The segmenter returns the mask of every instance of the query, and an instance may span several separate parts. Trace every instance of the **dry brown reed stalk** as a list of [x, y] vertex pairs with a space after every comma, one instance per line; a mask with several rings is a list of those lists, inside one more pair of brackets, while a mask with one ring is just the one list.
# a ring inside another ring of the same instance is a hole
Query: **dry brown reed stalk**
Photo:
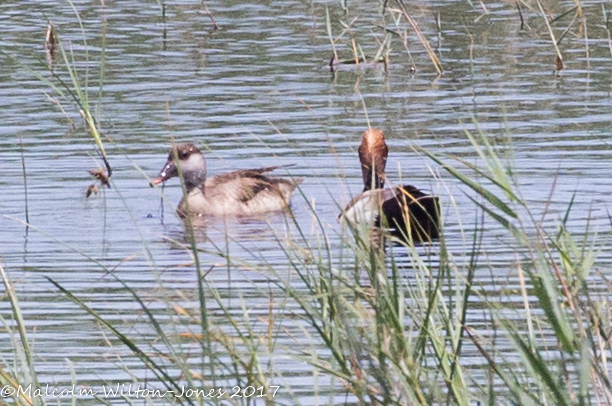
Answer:
[[[585, 44], [585, 53], [587, 66], [587, 70], [590, 70], [590, 49], [588, 43], [588, 32], [586, 22], [583, 18], [579, 26], [579, 31], [583, 33]], [[577, 12], [571, 22], [563, 33], [561, 37], [559, 38], [558, 43], [560, 43], [562, 39], [567, 33], [573, 25], [576, 20], [580, 15], [580, 11]]]
[[[341, 21], [339, 22], [346, 28], [341, 35], [348, 31], [351, 43], [351, 47], [353, 52], [353, 58], [355, 65], [359, 65], [360, 62], [366, 62], [365, 58], [362, 54], [360, 58], [360, 48], [355, 38], [352, 27], [359, 17], [355, 16], [350, 23], [346, 24]], [[342, 5], [344, 13], [344, 17], [347, 22], [349, 21], [349, 13], [348, 4], [346, 1], [342, 1]]]
[[[352, 28], [354, 24], [358, 19], [358, 17], [354, 17], [351, 21], [347, 23], [342, 23], [345, 28], [338, 37], [338, 39], [348, 32], [350, 36], [351, 42], [351, 47], [353, 54], [353, 58], [355, 65], [359, 65], [362, 62], [366, 62], [365, 58], [360, 57], [358, 49], [359, 47], [353, 34]], [[346, 15], [347, 20], [348, 22], [348, 15]]]
[[523, 15], [522, 10], [520, 6], [520, 0], [515, 0], [515, 2], [519, 15], [521, 24], [520, 26], [520, 30], [522, 30], [526, 28], [529, 30], [531, 30], [531, 28], [526, 22]]
[[216, 20], [212, 14], [209, 10], [204, 0], [202, 0], [201, 3], [204, 8], [206, 15], [210, 18], [212, 23], [213, 23], [213, 31], [217, 31], [220, 28], [216, 21]]
[[438, 74], [441, 75], [443, 71], [439, 58], [437, 56], [415, 21], [408, 12], [407, 8], [402, 0], [396, 0], [397, 4], [399, 5], [399, 9], [388, 9], [391, 11], [398, 12], [403, 15], [405, 19], [409, 22], [418, 38], [425, 49], [433, 64]]
[[[382, 63], [386, 73], [388, 70], [390, 34], [398, 34], [385, 29], [384, 26], [378, 26], [387, 32], [383, 42], [376, 38], [378, 48], [375, 56], [366, 55], [354, 34], [353, 28], [359, 17], [353, 17], [349, 16], [349, 10], [343, 2], [344, 19], [340, 19], [339, 22], [343, 28], [342, 32], [338, 36], [334, 38], [331, 25], [331, 20], [329, 12], [329, 8], [326, 7], [326, 21], [327, 31], [333, 54], [328, 63], [331, 72], [333, 73], [337, 71], [339, 65], [353, 65], [358, 66], [363, 63], [373, 62], [374, 63]], [[340, 59], [335, 45], [337, 41], [341, 39], [347, 32], [350, 38], [349, 40], [352, 53], [351, 59]]]
[[482, 0], [479, 0], [479, 3], [483, 11], [474, 21], [474, 22], [478, 22], [479, 21], [484, 17], [488, 17], [490, 13], [489, 14], [488, 10]]
[[382, 62], [384, 66], [385, 73], [388, 73], [389, 57], [389, 53], [391, 38], [392, 33], [386, 32], [384, 40], [382, 41], [375, 37], [375, 39], [378, 45], [378, 51], [374, 57], [373, 62], [377, 63], [378, 62]]
[[331, 19], [329, 13], [329, 9], [326, 5], [326, 24], [328, 35], [332, 48], [333, 54], [331, 59], [330, 60], [329, 64], [331, 72], [334, 72], [334, 64], [338, 62], [339, 60], [336, 48], [335, 47], [335, 42], [333, 36], [331, 24]]
[[574, 4], [575, 3], [578, 15], [580, 18], [583, 24], [583, 26], [585, 30], [585, 35], [586, 33], [586, 22], [585, 18], [580, 1], [578, 0], [574, 0]]
[[557, 54], [556, 60], [555, 62], [556, 66], [556, 70], [559, 71], [564, 69], [563, 57], [559, 48], [558, 43], [556, 39], [548, 18], [540, 1], [536, 0], [536, 2], [539, 8], [543, 18], [545, 22], [554, 47]]
[[587, 67], [590, 68], [590, 50], [588, 42], [588, 31], [585, 17], [579, 0], [574, 0], [575, 5], [576, 3], [577, 14], [581, 21], [580, 28], [584, 30], [583, 36], [585, 43], [585, 52]]
[[56, 37], [53, 25], [51, 21], [49, 21], [45, 37], [45, 41], [44, 46], [46, 53], [47, 59], [47, 63], [50, 69], [52, 69], [55, 54], [56, 42]]
[[66, 119], [74, 130], [77, 128], [75, 123], [74, 122], [69, 116], [65, 109], [63, 107], [60, 102], [57, 98], [51, 96], [45, 92], [44, 94], [47, 96], [48, 100], [55, 104], [61, 111], [64, 115]]
[[19, 140], [21, 160], [22, 172], [23, 181], [24, 185], [24, 192], [25, 214], [25, 218], [27, 223], [29, 223], [29, 214], [28, 193], [27, 174], [26, 167], [24, 151], [23, 144], [23, 137], [21, 132], [19, 132]]
[[53, 52], [55, 49], [56, 43], [56, 39], [52, 22], [49, 22], [48, 25], [45, 38], [45, 47], [48, 51]]
[[400, 31], [399, 24], [401, 17], [401, 13], [397, 13], [397, 17], [394, 17], [394, 23], [397, 29], [396, 31], [388, 29], [382, 26], [379, 28], [385, 28], [386, 32], [396, 36], [400, 38], [410, 60], [411, 65], [410, 68], [410, 73], [413, 74], [416, 72], [416, 68], [414, 60], [408, 46], [408, 36], [406, 30]]
[[469, 38], [470, 38], [469, 58], [470, 68], [470, 72], [473, 76], [474, 70], [474, 38], [466, 24], [465, 28]]
[[485, 4], [484, 4], [483, 0], [479, 0], [479, 2], [485, 14], [485, 15], [489, 15], [489, 13], [487, 9]]
[[329, 62], [330, 71], [335, 73], [335, 68], [337, 64], [342, 63], [339, 58], [335, 45], [336, 41], [340, 39], [345, 33], [349, 32], [351, 39], [351, 46], [353, 53], [354, 62], [357, 66], [362, 60], [359, 56], [358, 49], [359, 47], [352, 33], [352, 27], [359, 17], [356, 17], [349, 21], [348, 9], [345, 3], [343, 3], [343, 9], [346, 22], [341, 20], [340, 23], [345, 29], [340, 33], [336, 39], [333, 38], [333, 35], [330, 16], [328, 7], [326, 7], [326, 24], [328, 35], [333, 52], [333, 55]]
[[608, 45], [611, 57], [612, 59], [612, 35], [610, 29], [610, 21], [608, 17], [607, 11], [604, 4], [602, 4], [602, 11], [604, 19], [604, 27], [607, 33], [608, 39]]

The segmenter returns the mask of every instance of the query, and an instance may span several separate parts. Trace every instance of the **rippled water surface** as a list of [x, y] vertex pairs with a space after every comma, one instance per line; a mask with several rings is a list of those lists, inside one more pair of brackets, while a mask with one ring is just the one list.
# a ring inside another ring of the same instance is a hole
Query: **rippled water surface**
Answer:
[[[173, 213], [182, 193], [176, 178], [161, 189], [147, 186], [164, 164], [172, 140], [194, 142], [206, 153], [209, 174], [281, 164], [294, 165], [278, 170], [279, 175], [305, 178], [292, 204], [297, 223], [307, 235], [318, 226], [309, 205], [313, 206], [337, 256], [341, 247], [338, 209], [360, 190], [361, 176], [356, 150], [368, 122], [385, 131], [390, 150], [387, 173], [397, 182], [401, 179], [442, 197], [447, 245], [458, 257], [471, 247], [471, 232], [481, 215], [459, 182], [414, 147], [481, 163], [465, 132], [484, 133], [508, 161], [525, 197], [539, 216], [545, 209], [552, 228], [574, 199], [569, 228], [580, 234], [589, 226], [603, 235], [609, 232], [612, 155], [612, 62], [599, 1], [585, 4], [589, 41], [571, 31], [561, 42], [567, 68], [554, 74], [556, 54], [538, 13], [525, 11], [532, 30], [521, 30], [514, 2], [487, 2], [487, 14], [467, 1], [410, 1], [411, 11], [440, 59], [445, 72], [439, 76], [415, 35], [409, 31], [407, 46], [393, 36], [388, 73], [380, 66], [346, 66], [332, 74], [327, 65], [332, 52], [325, 22], [328, 6], [336, 37], [343, 29], [336, 21], [343, 16], [340, 4], [289, 0], [248, 3], [233, 1], [206, 1], [220, 28], [216, 31], [204, 7], [197, 1], [166, 1], [164, 17], [156, 2], [110, 1], [38, 2], [24, 0], [0, 5], [3, 34], [0, 39], [0, 263], [16, 287], [37, 358], [40, 382], [61, 385], [71, 384], [70, 362], [80, 383], [93, 386], [108, 383], [155, 379], [122, 343], [59, 292], [49, 277], [148, 346], [158, 335], [125, 284], [134, 289], [156, 315], [163, 327], [181, 334], [197, 330], [171, 306], [198, 311], [197, 279], [182, 222]], [[218, 250], [249, 261], [266, 261], [286, 273], [287, 259], [277, 240], [297, 229], [281, 214], [259, 219], [212, 219], [198, 239], [202, 269], [211, 269], [206, 280], [218, 289], [220, 299], [236, 316], [249, 306], [252, 319], [268, 317], [268, 302], [278, 293], [268, 274], [248, 266], [229, 268]], [[72, 83], [57, 54], [52, 77], [43, 47], [47, 18], [53, 21], [80, 78], [101, 129], [113, 171], [112, 187], [87, 200], [85, 190], [93, 181], [87, 170], [103, 166], [97, 149], [66, 89], [58, 82]], [[518, 286], [511, 267], [516, 259], [503, 228], [487, 218], [481, 250], [488, 258], [473, 283], [485, 292]], [[307, 364], [279, 353], [274, 362], [286, 374], [280, 381], [296, 390], [305, 405], [329, 389], [329, 379], [316, 378]], [[380, 19], [378, 4], [351, 5], [355, 35], [366, 54], [374, 54], [382, 35], [373, 29]], [[278, 346], [311, 345], [298, 318], [279, 338]], [[226, 316], [215, 299], [206, 306], [211, 319], [222, 325]], [[350, 36], [346, 33], [336, 45], [341, 57], [351, 58]], [[612, 253], [602, 248], [597, 269], [611, 272]], [[194, 364], [201, 362], [199, 340], [186, 340], [183, 350], [194, 352]], [[482, 313], [470, 311], [473, 326], [487, 326]], [[575, 3], [550, 4], [550, 13], [558, 14]], [[0, 345], [10, 360], [12, 343], [6, 335]], [[10, 318], [10, 306], [6, 300], [0, 302], [2, 317]], [[409, 262], [409, 254], [398, 248], [397, 260]], [[474, 355], [475, 365], [486, 363]]]

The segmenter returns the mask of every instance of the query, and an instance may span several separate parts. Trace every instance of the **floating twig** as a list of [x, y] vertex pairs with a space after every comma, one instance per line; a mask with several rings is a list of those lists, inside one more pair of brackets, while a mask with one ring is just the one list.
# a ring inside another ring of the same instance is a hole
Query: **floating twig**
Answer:
[[328, 64], [332, 73], [338, 70], [339, 65], [355, 65], [356, 67], [364, 64], [369, 65], [384, 64], [385, 69], [387, 69], [388, 59], [388, 53], [375, 57], [359, 57], [356, 59], [346, 59], [338, 60], [336, 56], [332, 55]]

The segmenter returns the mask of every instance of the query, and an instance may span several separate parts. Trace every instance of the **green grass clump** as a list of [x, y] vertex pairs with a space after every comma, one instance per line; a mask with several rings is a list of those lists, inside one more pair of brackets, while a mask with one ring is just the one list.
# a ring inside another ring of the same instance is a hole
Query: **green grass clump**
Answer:
[[[7, 298], [12, 312], [12, 320], [6, 320], [0, 316], [4, 331], [11, 339], [14, 352], [14, 359], [11, 363], [9, 360], [3, 359], [4, 366], [0, 364], [0, 386], [3, 390], [2, 396], [10, 399], [17, 405], [45, 405], [44, 398], [33, 395], [40, 387], [35, 369], [34, 353], [31, 349], [28, 338], [26, 326], [14, 287], [4, 269], [0, 264], [0, 273], [4, 287], [4, 294]], [[26, 392], [17, 391], [20, 385], [25, 390], [30, 387], [30, 391]], [[8, 389], [13, 387], [15, 391]], [[8, 391], [4, 389], [6, 387]]]
[[[154, 373], [148, 384], [177, 392], [183, 385], [193, 388], [227, 387], [254, 388], [266, 404], [301, 404], [304, 395], [325, 404], [342, 395], [348, 404], [398, 405], [415, 404], [598, 404], [612, 397], [607, 365], [610, 348], [610, 285], [603, 274], [595, 272], [598, 254], [607, 242], [589, 228], [578, 234], [568, 228], [572, 205], [571, 201], [563, 218], [546, 220], [546, 207], [536, 207], [521, 195], [510, 155], [489, 142], [485, 134], [465, 132], [481, 162], [480, 166], [452, 156], [441, 156], [420, 150], [451, 175], [444, 183], [463, 184], [466, 195], [480, 214], [472, 230], [464, 230], [466, 248], [458, 252], [457, 237], [442, 229], [440, 241], [422, 246], [406, 241], [383, 244], [367, 231], [345, 227], [336, 237], [311, 205], [313, 223], [309, 232], [289, 213], [285, 231], [274, 234], [283, 259], [271, 261], [262, 253], [230, 239], [204, 250], [193, 235], [185, 242], [172, 242], [190, 254], [197, 284], [194, 294], [197, 306], [186, 307], [184, 294], [178, 298], [162, 288], [154, 306], [165, 305], [161, 314], [131, 286], [118, 279], [110, 269], [104, 269], [129, 292], [157, 338], [145, 341], [136, 332], [109, 320], [58, 283], [50, 280], [67, 298], [77, 304], [131, 351], [142, 367]], [[510, 278], [518, 281], [518, 288], [489, 290], [496, 285], [494, 258], [483, 251], [485, 217], [496, 224], [516, 260], [506, 266]], [[3, 382], [35, 382], [33, 353], [28, 345], [16, 296], [9, 293], [16, 322], [15, 337], [21, 337], [22, 367], [15, 373], [0, 372]], [[254, 272], [267, 280], [230, 293], [231, 299], [208, 279], [211, 272]], [[294, 366], [309, 365], [307, 380], [313, 384], [312, 393], [304, 394], [289, 382], [293, 369], [282, 362], [289, 359]], [[252, 404], [253, 398], [230, 398], [231, 392], [218, 399], [172, 398], [177, 404]], [[449, 212], [461, 212], [460, 208], [446, 203], [443, 213], [451, 224]], [[590, 287], [594, 282], [609, 288], [595, 291]], [[233, 243], [240, 249], [240, 257], [229, 248]], [[490, 281], [482, 275], [490, 268]], [[13, 292], [5, 279], [6, 292]]]
[[[547, 217], [547, 203], [539, 206], [523, 196], [510, 158], [483, 133], [464, 132], [481, 164], [419, 150], [448, 174], [443, 185], [460, 184], [477, 214], [473, 229], [463, 230], [460, 237], [442, 229], [440, 241], [425, 246], [403, 241], [386, 244], [366, 230], [346, 227], [336, 236], [312, 205], [313, 224], [310, 233], [289, 213], [285, 233], [274, 233], [282, 260], [269, 261], [261, 252], [230, 240], [204, 250], [187, 227], [187, 243], [173, 242], [189, 254], [197, 288], [178, 297], [161, 288], [153, 307], [136, 289], [97, 262], [130, 296], [151, 329], [146, 338], [99, 312], [54, 279], [50, 283], [126, 347], [140, 364], [133, 369], [149, 371], [147, 384], [179, 393], [183, 388], [253, 387], [265, 404], [301, 404], [306, 396], [321, 404], [332, 404], [341, 396], [347, 404], [380, 405], [478, 404], [565, 405], [611, 404], [612, 390], [608, 368], [612, 330], [612, 283], [597, 268], [597, 257], [609, 241], [586, 224], [584, 230], [569, 229], [573, 198], [560, 219]], [[111, 170], [87, 90], [89, 71], [82, 72], [72, 51], [59, 36], [56, 42], [57, 59], [48, 76], [35, 75], [78, 108], [111, 176]], [[15, 359], [1, 361], [0, 385], [40, 388], [35, 368], [37, 361], [14, 287], [0, 265], [5, 295], [11, 309], [11, 318], [2, 319], [4, 331], [11, 339]], [[407, 49], [408, 24], [419, 39], [439, 74], [442, 65], [401, 0], [382, 10], [382, 32], [374, 61], [388, 57], [392, 38], [400, 37]], [[484, 251], [485, 221], [494, 223], [512, 255], [504, 269], [519, 287], [488, 290], [480, 287], [497, 287], [498, 258]], [[232, 302], [209, 278], [211, 271], [251, 271], [267, 280], [233, 292]], [[332, 48], [347, 36], [356, 62], [368, 60], [353, 31], [358, 20], [350, 15], [345, 3], [341, 33], [334, 38], [329, 10], [325, 18]], [[218, 398], [171, 398], [176, 404], [254, 404], [253, 398], [231, 398], [232, 391]], [[304, 379], [314, 387], [306, 395], [290, 383], [295, 371], [282, 363], [288, 359], [293, 366], [309, 366]], [[555, 23], [536, 2], [561, 62], [559, 43], [566, 33], [555, 35]], [[448, 223], [461, 222], [449, 213], [464, 213], [451, 195], [443, 211]], [[14, 404], [45, 404], [44, 397], [13, 397]], [[102, 92], [104, 56], [102, 51], [99, 88]], [[458, 251], [456, 241], [466, 235], [463, 251]], [[143, 237], [145, 251], [154, 268], [153, 258]], [[576, 18], [581, 18], [581, 7], [576, 2]], [[241, 249], [240, 255], [230, 249], [232, 243]], [[184, 305], [193, 300], [198, 306]]]

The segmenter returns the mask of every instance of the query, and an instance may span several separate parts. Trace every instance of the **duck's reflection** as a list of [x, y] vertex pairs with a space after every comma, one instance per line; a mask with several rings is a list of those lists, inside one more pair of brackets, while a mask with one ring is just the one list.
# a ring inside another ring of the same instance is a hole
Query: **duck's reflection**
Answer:
[[292, 219], [288, 213], [280, 212], [257, 216], [226, 217], [204, 216], [196, 216], [183, 219], [182, 226], [167, 226], [166, 240], [174, 248], [186, 248], [195, 243], [198, 248], [208, 251], [215, 250], [225, 250], [229, 247], [240, 248], [238, 252], [248, 253], [250, 249], [258, 252], [266, 250], [265, 246], [269, 245], [270, 250], [274, 245], [278, 249], [278, 239], [284, 239], [288, 232], [292, 227]]

